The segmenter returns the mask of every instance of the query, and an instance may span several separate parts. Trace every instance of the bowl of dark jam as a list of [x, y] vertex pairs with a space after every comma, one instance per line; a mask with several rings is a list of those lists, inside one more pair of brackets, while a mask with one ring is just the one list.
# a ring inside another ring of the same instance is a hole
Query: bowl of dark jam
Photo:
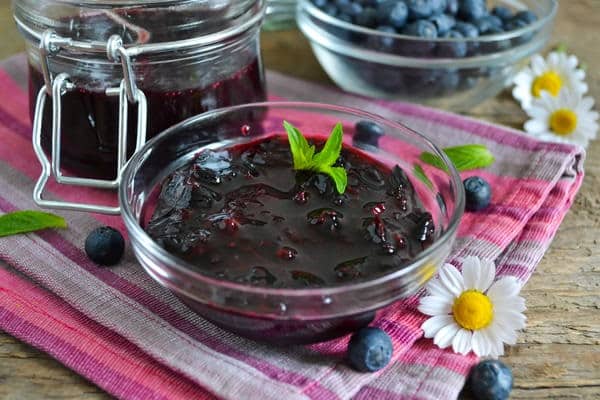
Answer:
[[[149, 141], [128, 163], [121, 178], [119, 201], [135, 255], [151, 277], [170, 290], [194, 311], [218, 326], [248, 338], [280, 344], [312, 343], [339, 337], [367, 325], [385, 311], [386, 307], [415, 293], [433, 276], [450, 252], [464, 208], [464, 194], [460, 178], [452, 163], [427, 137], [400, 124], [356, 109], [323, 104], [274, 102], [244, 105], [214, 110], [182, 122]], [[332, 168], [343, 172], [347, 180], [343, 190], [325, 169], [298, 170], [283, 121], [296, 127], [316, 153], [325, 151], [328, 136], [336, 125], [343, 131], [341, 151], [329, 156]], [[446, 168], [435, 168], [419, 161], [423, 151], [437, 155]]]

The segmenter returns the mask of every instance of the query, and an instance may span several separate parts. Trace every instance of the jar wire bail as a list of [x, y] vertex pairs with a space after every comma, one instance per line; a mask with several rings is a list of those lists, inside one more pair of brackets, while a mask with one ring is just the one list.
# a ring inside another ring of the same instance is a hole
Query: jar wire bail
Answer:
[[[124, 75], [119, 87], [105, 89], [106, 96], [119, 96], [117, 174], [115, 180], [105, 180], [66, 176], [61, 172], [61, 97], [76, 88], [67, 73], [60, 73], [54, 78], [50, 72], [49, 59], [64, 49], [85, 50], [98, 45], [74, 41], [69, 38], [61, 37], [51, 30], [47, 30], [41, 35], [40, 46], [41, 63], [45, 84], [38, 93], [33, 123], [32, 143], [36, 155], [42, 167], [42, 172], [34, 188], [33, 195], [34, 202], [43, 208], [102, 213], [103, 214], [118, 215], [121, 211], [119, 207], [85, 203], [44, 199], [44, 193], [48, 180], [52, 177], [58, 184], [116, 190], [119, 186], [122, 171], [127, 162], [127, 132], [129, 103], [137, 105], [138, 117], [136, 129], [136, 153], [146, 142], [147, 102], [145, 94], [137, 88], [131, 58], [120, 36], [116, 35], [111, 36], [105, 46], [106, 55], [109, 61], [121, 63]], [[41, 143], [44, 110], [48, 96], [52, 99], [52, 143], [50, 161], [44, 152]]]

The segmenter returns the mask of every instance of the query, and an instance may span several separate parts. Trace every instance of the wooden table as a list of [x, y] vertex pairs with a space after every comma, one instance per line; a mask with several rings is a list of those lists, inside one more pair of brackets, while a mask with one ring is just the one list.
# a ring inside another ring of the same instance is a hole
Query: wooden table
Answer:
[[[528, 326], [517, 346], [509, 349], [504, 361], [512, 367], [515, 377], [514, 399], [600, 399], [600, 245], [600, 156], [600, 140], [590, 145], [584, 185], [573, 208], [566, 218], [552, 246], [523, 292], [527, 302]], [[5, 334], [0, 333], [0, 399], [15, 400], [42, 399], [107, 399], [108, 395], [47, 356]], [[573, 0], [561, 3], [552, 43], [563, 43], [584, 62], [588, 65], [588, 82], [592, 96], [600, 102], [600, 0]], [[262, 43], [267, 67], [307, 79], [324, 82], [329, 80], [314, 58], [307, 43], [297, 31], [264, 34]], [[525, 120], [525, 115], [506, 93], [479, 105], [470, 115], [519, 128]], [[10, 17], [9, 0], [0, 0], [0, 60], [23, 49]]]

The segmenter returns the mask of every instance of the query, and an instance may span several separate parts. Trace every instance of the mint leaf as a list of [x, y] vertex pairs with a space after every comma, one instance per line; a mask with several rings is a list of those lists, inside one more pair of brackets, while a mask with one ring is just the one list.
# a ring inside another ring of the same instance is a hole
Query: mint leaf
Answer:
[[[473, 144], [469, 145], [459, 146], [444, 148], [443, 151], [453, 163], [456, 168], [459, 172], [476, 169], [485, 168], [493, 164], [495, 159], [491, 152], [483, 145]], [[437, 168], [447, 171], [447, 169], [441, 158], [431, 153], [425, 152], [421, 154], [420, 159], [424, 162]]]
[[61, 217], [53, 214], [35, 211], [18, 211], [0, 216], [0, 237], [4, 237], [19, 234], [54, 228], [66, 228], [68, 223]]
[[348, 180], [346, 170], [342, 167], [321, 167], [318, 171], [325, 174], [329, 175], [335, 183], [338, 193], [343, 194], [346, 189]]
[[299, 170], [310, 169], [315, 150], [315, 146], [310, 146], [305, 138], [298, 129], [286, 121], [284, 121], [284, 127], [287, 133], [294, 164], [294, 169]]
[[413, 173], [417, 179], [418, 179], [426, 185], [429, 189], [433, 189], [433, 184], [429, 178], [427, 176], [424, 170], [421, 165], [415, 163], [413, 166]]
[[316, 165], [333, 165], [338, 159], [341, 152], [342, 147], [343, 135], [343, 131], [342, 124], [338, 123], [334, 128], [331, 133], [322, 150], [318, 154], [314, 156], [313, 161]]
[[308, 144], [308, 142], [298, 129], [286, 121], [284, 121], [284, 127], [287, 133], [294, 164], [294, 170], [305, 170], [323, 173], [327, 175], [334, 181], [337, 190], [341, 195], [345, 192], [348, 180], [346, 170], [342, 167], [333, 167], [340, 155], [343, 141], [343, 128], [341, 123], [336, 124], [320, 153], [315, 154], [315, 147]]

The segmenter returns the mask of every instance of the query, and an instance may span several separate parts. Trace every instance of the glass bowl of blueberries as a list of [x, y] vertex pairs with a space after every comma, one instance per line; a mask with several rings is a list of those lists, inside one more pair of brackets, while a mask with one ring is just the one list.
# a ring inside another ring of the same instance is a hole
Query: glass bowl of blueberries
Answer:
[[[182, 122], [153, 139], [132, 157], [123, 172], [118, 198], [135, 255], [150, 276], [173, 293], [198, 314], [217, 325], [245, 337], [279, 344], [320, 342], [354, 332], [382, 315], [389, 305], [418, 291], [434, 274], [450, 253], [464, 208], [465, 196], [460, 176], [445, 155], [423, 135], [393, 121], [351, 108], [313, 103], [272, 103], [245, 105], [211, 111]], [[437, 168], [420, 161], [424, 151], [439, 159]]]
[[558, 4], [556, 0], [299, 0], [297, 15], [298, 26], [310, 42], [315, 55], [332, 80], [344, 90], [372, 97], [409, 101], [452, 110], [466, 110], [501, 91], [528, 57], [542, 49], [549, 39]]

